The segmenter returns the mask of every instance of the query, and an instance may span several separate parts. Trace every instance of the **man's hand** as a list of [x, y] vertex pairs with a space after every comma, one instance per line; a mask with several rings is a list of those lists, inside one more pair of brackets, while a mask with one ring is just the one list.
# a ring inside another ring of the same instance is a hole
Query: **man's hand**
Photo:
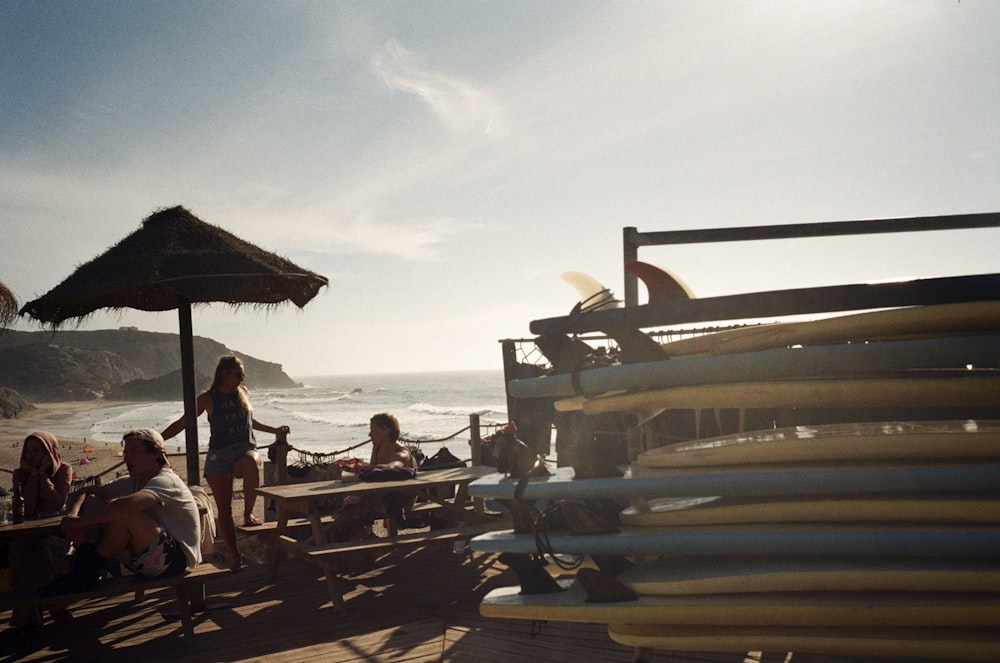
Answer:
[[78, 516], [70, 516], [68, 515], [63, 517], [60, 524], [67, 539], [71, 541], [75, 546], [79, 546], [85, 543], [84, 532], [85, 528], [81, 523], [81, 518]]

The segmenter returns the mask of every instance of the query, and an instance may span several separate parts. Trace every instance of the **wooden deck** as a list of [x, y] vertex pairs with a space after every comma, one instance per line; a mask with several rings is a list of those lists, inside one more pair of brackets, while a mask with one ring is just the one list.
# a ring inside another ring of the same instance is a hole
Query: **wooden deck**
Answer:
[[[323, 662], [378, 661], [463, 661], [491, 663], [633, 661], [634, 651], [611, 641], [603, 625], [488, 619], [478, 615], [480, 599], [493, 588], [517, 583], [516, 577], [490, 554], [454, 554], [449, 546], [393, 552], [374, 558], [352, 560], [344, 587], [349, 614], [341, 616], [334, 611], [320, 571], [313, 565], [293, 559], [282, 565], [279, 585], [267, 583], [265, 566], [257, 564], [210, 581], [207, 589], [210, 611], [194, 615], [195, 637], [183, 638], [171, 591], [152, 592], [139, 604], [127, 596], [74, 606], [72, 622], [60, 624], [48, 622], [40, 634], [21, 636], [6, 625], [11, 613], [0, 613], [0, 662], [120, 661], [149, 663], [187, 661]], [[835, 658], [772, 653], [731, 655], [657, 652], [652, 660], [731, 663], [832, 663]]]

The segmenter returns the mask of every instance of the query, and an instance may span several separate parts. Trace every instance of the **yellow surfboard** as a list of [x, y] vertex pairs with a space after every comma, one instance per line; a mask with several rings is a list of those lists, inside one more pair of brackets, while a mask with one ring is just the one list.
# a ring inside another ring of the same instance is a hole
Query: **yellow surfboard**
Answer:
[[648, 412], [667, 409], [758, 408], [800, 408], [813, 407], [836, 408], [864, 407], [868, 408], [891, 407], [992, 407], [1000, 403], [1000, 377], [960, 377], [785, 380], [700, 385], [659, 389], [587, 399], [574, 398], [555, 401], [555, 408], [560, 411], [580, 410], [589, 415], [631, 411]]
[[638, 594], [645, 596], [730, 594], [790, 592], [962, 592], [991, 594], [995, 602], [1000, 591], [1000, 564], [993, 560], [974, 560], [958, 557], [926, 558], [904, 558], [849, 556], [830, 557], [824, 556], [726, 556], [723, 550], [721, 556], [711, 556], [657, 559], [639, 564], [621, 573], [618, 580]]
[[980, 628], [941, 628], [809, 627], [705, 626], [684, 626], [614, 623], [609, 625], [609, 635], [615, 641], [626, 646], [679, 651], [727, 652], [766, 651], [792, 651], [802, 654], [869, 657], [910, 657], [934, 660], [1000, 661], [1000, 638], [996, 638], [996, 626]]
[[862, 341], [928, 337], [936, 335], [970, 334], [1000, 330], [1000, 301], [979, 301], [882, 310], [801, 322], [776, 323], [708, 334], [661, 344], [665, 354], [669, 357], [704, 354], [726, 354], [800, 345], [819, 345]]
[[693, 440], [659, 447], [639, 454], [635, 464], [647, 468], [672, 468], [734, 466], [773, 463], [810, 463], [847, 460], [857, 462], [891, 460], [949, 460], [987, 458], [1000, 458], [1000, 421], [983, 421], [962, 420], [954, 421], [845, 423], [772, 429]]

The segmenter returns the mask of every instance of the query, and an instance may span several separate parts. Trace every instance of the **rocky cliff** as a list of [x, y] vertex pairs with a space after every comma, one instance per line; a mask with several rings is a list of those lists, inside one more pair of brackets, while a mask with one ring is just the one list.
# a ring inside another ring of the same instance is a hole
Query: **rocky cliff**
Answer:
[[[181, 400], [181, 390], [179, 338], [177, 334], [145, 332], [130, 328], [117, 330], [16, 332], [9, 330], [0, 335], [0, 386], [15, 390], [31, 401], [44, 402], [106, 398], [125, 400]], [[193, 337], [196, 388], [199, 392], [209, 386], [218, 358], [227, 354], [239, 355], [247, 367], [247, 388], [287, 388], [297, 386], [278, 364], [261, 360], [228, 348], [219, 342], [203, 337]]]

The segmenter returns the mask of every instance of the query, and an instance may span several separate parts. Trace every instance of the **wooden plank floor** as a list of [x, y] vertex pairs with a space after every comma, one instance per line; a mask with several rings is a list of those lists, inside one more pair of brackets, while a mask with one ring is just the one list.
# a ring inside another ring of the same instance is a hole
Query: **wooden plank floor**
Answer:
[[[182, 637], [171, 590], [152, 593], [137, 604], [128, 596], [75, 605], [71, 623], [48, 623], [39, 635], [23, 636], [6, 626], [11, 613], [0, 613], [0, 662], [88, 661], [142, 663], [190, 661], [325, 662], [376, 661], [380, 662], [463, 661], [490, 663], [633, 661], [634, 651], [611, 641], [603, 625], [488, 619], [479, 615], [479, 601], [494, 587], [516, 584], [516, 576], [487, 554], [454, 554], [449, 546], [395, 552], [375, 558], [349, 560], [344, 583], [348, 613], [340, 616], [332, 607], [318, 567], [294, 559], [283, 563], [278, 584], [268, 583], [264, 566], [252, 564], [240, 573], [213, 579], [206, 588], [210, 610], [196, 615], [194, 638]], [[656, 652], [653, 660], [724, 663], [833, 663], [834, 658], [785, 654], [722, 654]]]

